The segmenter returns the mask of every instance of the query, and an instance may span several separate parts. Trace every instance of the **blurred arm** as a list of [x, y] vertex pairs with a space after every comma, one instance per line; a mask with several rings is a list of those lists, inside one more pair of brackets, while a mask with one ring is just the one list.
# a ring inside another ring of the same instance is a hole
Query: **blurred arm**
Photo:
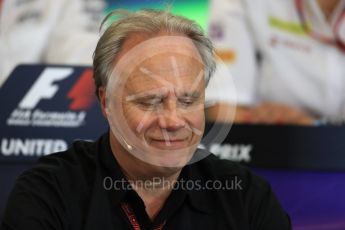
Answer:
[[266, 102], [260, 104], [256, 106], [250, 107], [238, 106], [235, 111], [234, 119], [232, 122], [231, 117], [224, 115], [230, 112], [234, 112], [235, 107], [229, 104], [220, 104], [220, 103], [208, 108], [206, 111], [206, 120], [213, 122], [222, 122], [229, 123], [233, 122], [237, 123], [258, 124], [283, 124], [306, 125], [313, 125], [317, 119], [311, 115], [305, 112], [298, 108], [283, 104], [271, 102]]

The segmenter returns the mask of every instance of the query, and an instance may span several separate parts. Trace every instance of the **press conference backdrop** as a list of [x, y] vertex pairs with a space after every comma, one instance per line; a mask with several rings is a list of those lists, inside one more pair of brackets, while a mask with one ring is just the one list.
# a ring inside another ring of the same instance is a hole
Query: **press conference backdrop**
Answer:
[[[234, 125], [223, 143], [206, 142], [202, 145], [220, 157], [240, 162], [254, 168], [257, 173], [269, 180], [285, 208], [291, 215], [295, 229], [345, 229], [345, 223], [345, 156], [345, 145], [343, 141], [345, 134], [345, 127], [326, 126], [314, 127]], [[64, 150], [76, 139], [94, 140], [109, 129], [101, 111], [95, 95], [91, 68], [87, 67], [27, 65], [17, 67], [0, 90], [0, 101], [2, 108], [0, 115], [0, 138], [1, 142], [0, 163], [0, 177], [1, 181], [0, 200], [0, 210], [3, 210], [7, 196], [16, 178], [24, 169], [29, 168], [38, 157], [54, 152]], [[221, 129], [225, 124], [207, 124], [206, 134], [212, 126]], [[319, 228], [315, 226], [324, 226]]]

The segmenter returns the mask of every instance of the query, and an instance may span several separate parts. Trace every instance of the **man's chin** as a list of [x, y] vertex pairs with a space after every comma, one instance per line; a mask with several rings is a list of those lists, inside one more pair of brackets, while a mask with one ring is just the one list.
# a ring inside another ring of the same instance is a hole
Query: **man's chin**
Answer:
[[174, 148], [170, 146], [169, 148], [160, 149], [156, 148], [147, 155], [147, 159], [148, 159], [150, 164], [162, 167], [173, 168], [181, 168], [188, 164], [192, 157], [195, 151], [195, 148], [188, 147], [180, 148]]

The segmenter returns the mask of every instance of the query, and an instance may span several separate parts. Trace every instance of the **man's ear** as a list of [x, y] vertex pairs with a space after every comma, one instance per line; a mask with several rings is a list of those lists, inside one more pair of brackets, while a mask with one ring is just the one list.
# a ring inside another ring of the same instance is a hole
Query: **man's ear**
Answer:
[[101, 109], [104, 117], [107, 118], [106, 109], [106, 89], [102, 86], [103, 87], [99, 87], [98, 91], [98, 95], [101, 106]]

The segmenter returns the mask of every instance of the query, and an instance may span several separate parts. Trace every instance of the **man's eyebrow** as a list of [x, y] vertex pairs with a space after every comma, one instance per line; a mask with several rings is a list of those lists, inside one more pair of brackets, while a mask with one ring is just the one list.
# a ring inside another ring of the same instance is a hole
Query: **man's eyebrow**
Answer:
[[131, 95], [126, 97], [126, 101], [135, 101], [140, 100], [153, 99], [157, 97], [157, 94], [147, 93], [143, 93], [141, 94]]
[[164, 89], [165, 88], [160, 88], [162, 89], [151, 90], [148, 92], [143, 92], [135, 94], [130, 95], [126, 97], [126, 101], [144, 100], [149, 99], [153, 99], [159, 97], [163, 97], [166, 93]]
[[186, 97], [199, 98], [201, 94], [199, 91], [180, 91], [182, 92], [177, 92], [178, 97]]

